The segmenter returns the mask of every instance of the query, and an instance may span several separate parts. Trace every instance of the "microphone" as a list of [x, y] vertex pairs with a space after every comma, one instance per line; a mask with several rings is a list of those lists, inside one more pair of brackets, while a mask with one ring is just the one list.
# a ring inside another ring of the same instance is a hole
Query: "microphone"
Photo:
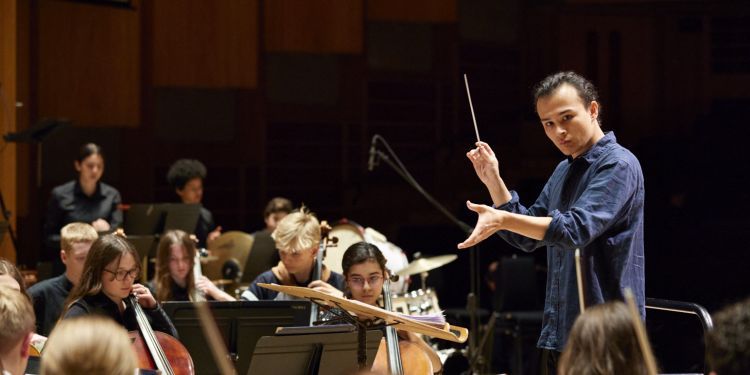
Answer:
[[376, 152], [376, 136], [373, 136], [369, 152], [368, 167], [368, 171], [373, 171], [376, 161], [375, 162]]

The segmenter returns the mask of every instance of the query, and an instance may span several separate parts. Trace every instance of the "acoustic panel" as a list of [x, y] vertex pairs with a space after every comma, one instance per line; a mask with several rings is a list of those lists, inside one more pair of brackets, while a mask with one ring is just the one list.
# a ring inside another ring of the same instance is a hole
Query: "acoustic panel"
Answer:
[[266, 59], [266, 66], [267, 82], [266, 91], [267, 97], [271, 102], [278, 103], [333, 106], [337, 104], [339, 97], [339, 80], [340, 70], [338, 58], [334, 55], [296, 54], [269, 54]]
[[367, 60], [369, 68], [379, 70], [389, 70], [415, 72], [428, 72], [432, 69], [433, 41], [432, 25], [424, 23], [407, 23], [369, 22], [367, 33]]
[[155, 93], [155, 134], [158, 139], [168, 142], [180, 143], [185, 142], [227, 142], [232, 141], [235, 135], [236, 109], [236, 91], [229, 89], [222, 89], [156, 88]]

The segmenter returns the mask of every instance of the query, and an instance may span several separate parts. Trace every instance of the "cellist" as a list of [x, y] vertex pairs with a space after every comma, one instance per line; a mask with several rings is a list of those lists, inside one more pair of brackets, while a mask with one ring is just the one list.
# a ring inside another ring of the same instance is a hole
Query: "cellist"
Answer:
[[[389, 274], [385, 265], [387, 261], [381, 252], [375, 245], [365, 242], [359, 242], [350, 246], [345, 252], [342, 258], [342, 267], [346, 283], [346, 297], [371, 305], [381, 307], [380, 304], [384, 283]], [[400, 351], [405, 375], [438, 373], [442, 372], [442, 364], [436, 353], [421, 339], [411, 332], [403, 331], [398, 331]], [[373, 366], [373, 371], [380, 373], [389, 373], [387, 355], [384, 351], [384, 344], [377, 354]]]
[[240, 297], [244, 300], [282, 300], [295, 298], [282, 293], [259, 287], [257, 283], [274, 283], [282, 285], [299, 286], [306, 286], [325, 293], [343, 296], [344, 278], [341, 274], [334, 272], [323, 266], [319, 280], [313, 280], [316, 258], [321, 238], [320, 224], [316, 217], [304, 207], [284, 217], [278, 224], [272, 235], [278, 249], [281, 260], [275, 267], [262, 273], [252, 282], [250, 286]]
[[136, 296], [139, 304], [148, 316], [153, 329], [166, 333], [177, 338], [177, 332], [171, 321], [162, 309], [146, 286], [135, 282], [140, 273], [139, 257], [134, 247], [125, 239], [119, 235], [111, 234], [98, 238], [92, 245], [86, 260], [79, 284], [72, 290], [66, 302], [62, 318], [66, 319], [84, 315], [93, 314], [103, 315], [112, 319], [129, 331], [137, 330], [138, 326], [133, 308], [126, 307], [125, 301], [132, 294]]

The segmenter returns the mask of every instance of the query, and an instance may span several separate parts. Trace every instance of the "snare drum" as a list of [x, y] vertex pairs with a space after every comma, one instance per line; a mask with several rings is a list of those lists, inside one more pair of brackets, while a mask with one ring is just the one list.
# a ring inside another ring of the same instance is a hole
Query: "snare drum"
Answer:
[[421, 315], [442, 314], [442, 310], [439, 308], [437, 293], [431, 288], [425, 289], [427, 290], [421, 289], [392, 297], [392, 305], [394, 311], [402, 314], [413, 315]]
[[343, 274], [342, 263], [343, 256], [348, 247], [358, 242], [364, 241], [364, 229], [356, 223], [349, 221], [341, 221], [333, 226], [328, 237], [336, 237], [339, 241], [334, 245], [329, 242], [326, 252], [326, 256], [323, 262], [327, 268], [338, 273]]

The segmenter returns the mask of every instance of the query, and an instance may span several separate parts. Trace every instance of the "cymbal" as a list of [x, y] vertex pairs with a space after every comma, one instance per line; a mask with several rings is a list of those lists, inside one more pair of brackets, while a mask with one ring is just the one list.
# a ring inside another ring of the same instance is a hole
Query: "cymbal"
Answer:
[[457, 255], [453, 254], [449, 255], [445, 255], [418, 259], [410, 263], [404, 268], [396, 272], [397, 275], [402, 276], [417, 274], [429, 271], [433, 269], [438, 268], [457, 259]]
[[255, 238], [247, 233], [239, 231], [230, 231], [223, 233], [209, 244], [210, 255], [208, 261], [201, 261], [204, 275], [212, 279], [218, 279], [222, 278], [222, 268], [228, 261], [233, 260], [239, 266], [241, 271], [244, 266]]

